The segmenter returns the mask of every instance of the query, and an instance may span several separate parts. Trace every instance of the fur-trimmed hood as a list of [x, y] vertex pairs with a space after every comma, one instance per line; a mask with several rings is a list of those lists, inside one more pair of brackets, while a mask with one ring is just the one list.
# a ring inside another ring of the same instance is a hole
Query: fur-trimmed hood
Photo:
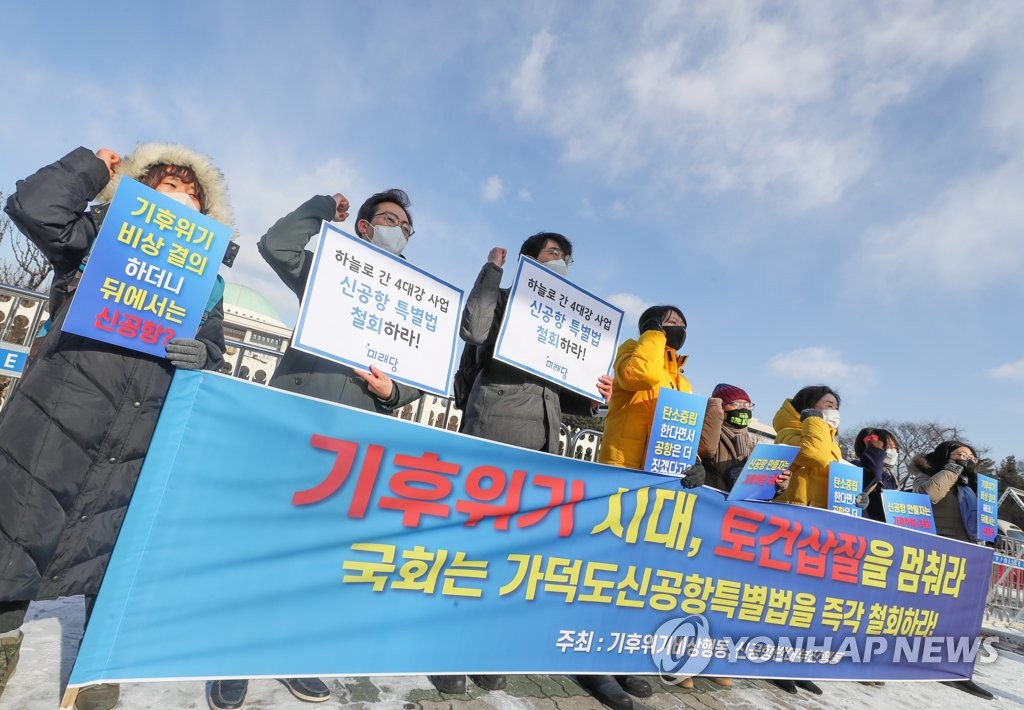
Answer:
[[227, 225], [234, 231], [233, 217], [225, 179], [221, 171], [217, 169], [209, 158], [182, 145], [152, 142], [140, 144], [118, 164], [113, 177], [97, 197], [98, 202], [108, 202], [112, 199], [122, 175], [138, 180], [152, 166], [162, 164], [182, 166], [191, 169], [195, 174], [204, 191], [206, 199], [205, 213], [212, 219]]

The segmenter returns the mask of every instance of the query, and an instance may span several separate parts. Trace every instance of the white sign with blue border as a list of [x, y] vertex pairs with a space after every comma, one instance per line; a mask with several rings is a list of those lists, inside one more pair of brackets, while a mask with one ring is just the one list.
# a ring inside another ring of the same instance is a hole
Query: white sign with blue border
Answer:
[[623, 314], [620, 309], [584, 290], [533, 259], [520, 257], [495, 349], [495, 358], [567, 389], [597, 400], [604, 400], [597, 388], [598, 377], [608, 373], [613, 362]]
[[371, 364], [395, 380], [443, 397], [449, 396], [463, 295], [462, 291], [394, 255], [325, 222], [322, 227], [318, 244], [298, 315], [293, 344], [294, 348], [358, 369], [367, 370]]
[[192, 338], [197, 333], [231, 235], [230, 228], [130, 178], [122, 177], [89, 256], [87, 265], [62, 328], [66, 331], [160, 357], [166, 357], [166, 342], [177, 337]]

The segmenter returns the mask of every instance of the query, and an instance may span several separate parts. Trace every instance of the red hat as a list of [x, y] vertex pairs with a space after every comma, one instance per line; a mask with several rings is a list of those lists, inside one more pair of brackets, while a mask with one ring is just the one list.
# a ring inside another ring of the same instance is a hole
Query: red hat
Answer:
[[729, 384], [719, 383], [713, 390], [711, 397], [721, 399], [724, 404], [734, 401], [745, 401], [752, 402], [748, 394], [741, 388]]

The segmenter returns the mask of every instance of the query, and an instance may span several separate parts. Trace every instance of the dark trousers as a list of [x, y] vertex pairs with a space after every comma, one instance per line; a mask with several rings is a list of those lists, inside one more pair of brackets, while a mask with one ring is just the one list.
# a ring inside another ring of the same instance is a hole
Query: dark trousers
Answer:
[[[22, 625], [28, 607], [31, 602], [18, 600], [19, 601], [0, 602], [0, 634], [18, 629]], [[96, 599], [96, 595], [85, 595], [85, 619], [86, 625], [91, 616]]]

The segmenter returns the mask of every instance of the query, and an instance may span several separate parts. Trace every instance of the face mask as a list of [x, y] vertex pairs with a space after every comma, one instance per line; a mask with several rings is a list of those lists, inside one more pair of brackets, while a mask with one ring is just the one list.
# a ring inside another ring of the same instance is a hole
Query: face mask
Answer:
[[968, 460], [961, 460], [954, 462], [962, 466], [964, 474], [969, 474], [975, 472], [976, 465], [975, 462]]
[[894, 448], [890, 448], [885, 451], [884, 465], [888, 467], [893, 467], [897, 465], [898, 459], [898, 450]]
[[677, 325], [663, 325], [662, 327], [666, 335], [666, 344], [674, 350], [679, 351], [686, 339], [686, 330], [685, 326]]
[[405, 236], [401, 226], [372, 225], [373, 231], [373, 235], [371, 239], [371, 243], [395, 255], [400, 255], [408, 244], [408, 240]]
[[822, 410], [822, 419], [833, 429], [837, 430], [840, 422], [840, 415], [838, 410], [831, 409]]
[[725, 413], [727, 422], [731, 425], [738, 428], [745, 428], [750, 424], [752, 411], [749, 409], [735, 409]]
[[569, 266], [564, 259], [555, 259], [542, 264], [547, 268], [564, 277], [568, 274]]
[[198, 200], [188, 193], [178, 192], [163, 192], [164, 195], [192, 209], [198, 210], [197, 203], [198, 205]]

